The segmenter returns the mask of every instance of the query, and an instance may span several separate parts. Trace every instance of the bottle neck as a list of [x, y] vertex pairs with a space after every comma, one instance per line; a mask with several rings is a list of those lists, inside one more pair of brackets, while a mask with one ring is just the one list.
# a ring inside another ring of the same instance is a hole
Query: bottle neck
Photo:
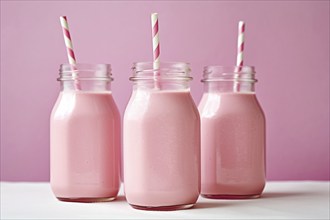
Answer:
[[110, 92], [111, 90], [111, 82], [101, 81], [95, 80], [91, 80], [85, 81], [87, 80], [76, 79], [78, 80], [65, 81], [61, 81], [60, 83], [61, 87], [61, 91], [75, 91], [94, 92]]
[[229, 93], [255, 93], [255, 87], [254, 83], [247, 82], [225, 81], [227, 82], [214, 81], [210, 81], [208, 82], [204, 82], [204, 92], [210, 92]]
[[235, 93], [255, 93], [255, 84], [257, 81], [255, 78], [255, 72], [254, 67], [250, 66], [244, 66], [240, 67], [236, 66], [232, 67], [214, 66], [208, 66], [204, 68], [204, 73], [203, 77], [202, 82], [204, 82], [204, 91], [207, 92]]
[[58, 79], [61, 85], [61, 91], [71, 91], [100, 92], [104, 92], [111, 91], [111, 82], [113, 79], [111, 73], [111, 69], [109, 64], [73, 64], [75, 65], [67, 64], [62, 64], [60, 70], [60, 76]]
[[156, 64], [151, 62], [140, 62], [134, 63], [133, 70], [133, 75], [130, 79], [133, 83], [133, 90], [137, 90], [162, 91], [162, 90], [167, 91], [179, 90], [180, 91], [190, 91], [189, 83], [192, 79], [189, 74], [190, 71], [189, 64], [185, 63], [165, 62], [161, 62]]

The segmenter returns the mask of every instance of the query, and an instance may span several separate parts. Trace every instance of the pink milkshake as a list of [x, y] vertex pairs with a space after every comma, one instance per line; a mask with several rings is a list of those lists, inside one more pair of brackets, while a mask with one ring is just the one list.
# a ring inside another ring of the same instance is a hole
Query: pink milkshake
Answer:
[[[72, 75], [64, 70], [66, 66], [62, 66], [62, 74], [60, 78], [62, 85], [62, 90], [53, 109], [51, 116], [51, 179], [51, 186], [54, 193], [57, 198], [64, 201], [93, 202], [98, 201], [106, 201], [114, 199], [117, 195], [120, 184], [120, 116], [110, 90], [109, 91], [110, 77], [106, 65], [99, 67], [97, 75], [92, 69], [98, 66], [79, 66], [78, 80], [72, 80]], [[74, 85], [79, 83], [79, 91]], [[101, 68], [106, 68], [103, 73]]]
[[204, 77], [205, 91], [199, 106], [201, 118], [202, 149], [201, 153], [202, 157], [201, 164], [201, 182], [202, 186], [201, 193], [204, 197], [213, 198], [250, 198], [259, 197], [262, 192], [265, 185], [265, 117], [254, 92], [254, 69], [251, 67], [244, 67], [241, 73], [234, 73], [233, 69], [218, 67], [206, 67]]
[[[187, 70], [187, 64], [181, 63], [163, 63], [159, 81], [160, 88], [154, 88], [154, 82], [152, 72], [148, 72], [150, 65], [152, 71], [152, 64], [146, 64], [139, 73], [141, 63], [137, 63], [135, 68], [136, 74], [132, 79], [135, 83], [133, 93], [125, 111], [124, 120], [124, 180], [126, 199], [134, 208], [154, 210], [172, 210], [186, 208], [193, 206], [197, 200], [200, 192], [200, 121], [199, 114], [190, 94], [188, 85], [189, 77]], [[175, 65], [180, 69], [175, 69]]]

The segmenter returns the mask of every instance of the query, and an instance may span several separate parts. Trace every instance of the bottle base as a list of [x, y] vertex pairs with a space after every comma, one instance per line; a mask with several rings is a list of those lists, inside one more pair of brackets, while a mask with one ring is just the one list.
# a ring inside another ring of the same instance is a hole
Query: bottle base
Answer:
[[186, 204], [182, 205], [164, 206], [143, 206], [130, 204], [133, 208], [141, 210], [154, 211], [172, 211], [186, 209], [192, 208], [195, 204]]
[[107, 202], [112, 201], [116, 199], [116, 196], [112, 197], [107, 197], [99, 198], [89, 197], [73, 198], [69, 198], [57, 197], [58, 200], [65, 202], [73, 202], [88, 203], [105, 202]]
[[253, 199], [260, 198], [261, 194], [251, 195], [238, 195], [222, 194], [218, 194], [214, 195], [208, 194], [201, 194], [202, 197], [209, 199], [234, 199], [232, 200], [239, 199]]

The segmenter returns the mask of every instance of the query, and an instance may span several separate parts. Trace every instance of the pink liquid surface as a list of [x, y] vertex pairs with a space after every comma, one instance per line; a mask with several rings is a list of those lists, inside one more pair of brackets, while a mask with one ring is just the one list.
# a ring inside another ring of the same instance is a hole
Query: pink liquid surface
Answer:
[[130, 205], [144, 207], [158, 207], [187, 205], [195, 203], [200, 193], [200, 120], [198, 111], [193, 101], [189, 92], [173, 92], [167, 91], [159, 92], [149, 92], [139, 91], [133, 93], [129, 103], [126, 109], [124, 120], [124, 180], [126, 199]]
[[119, 168], [120, 164], [120, 115], [113, 99], [111, 93], [74, 92], [61, 92], [53, 109], [51, 117], [51, 187], [56, 197], [64, 199], [67, 198], [73, 199], [90, 198], [113, 198], [117, 195], [120, 184], [120, 172]]
[[233, 93], [205, 93], [200, 103], [199, 108], [201, 119], [202, 140], [201, 163], [202, 170], [201, 183], [202, 185], [201, 194], [207, 197], [220, 198], [240, 198], [257, 196], [262, 193], [265, 183], [265, 117], [257, 100], [255, 94]]

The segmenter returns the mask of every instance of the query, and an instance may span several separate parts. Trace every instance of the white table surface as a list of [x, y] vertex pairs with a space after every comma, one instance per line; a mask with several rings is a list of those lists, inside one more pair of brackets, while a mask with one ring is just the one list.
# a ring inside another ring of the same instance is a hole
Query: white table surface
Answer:
[[1, 204], [0, 215], [1, 219], [109, 219], [215, 219], [329, 219], [329, 195], [330, 181], [293, 181], [289, 182], [267, 182], [265, 190], [262, 197], [258, 199], [242, 200], [211, 200], [200, 197], [196, 205], [192, 209], [176, 211], [146, 211], [136, 210], [127, 205], [122, 188], [116, 201], [97, 203], [71, 203], [58, 201], [52, 194], [49, 183], [34, 183], [20, 182], [16, 183], [8, 182], [1, 182]]

